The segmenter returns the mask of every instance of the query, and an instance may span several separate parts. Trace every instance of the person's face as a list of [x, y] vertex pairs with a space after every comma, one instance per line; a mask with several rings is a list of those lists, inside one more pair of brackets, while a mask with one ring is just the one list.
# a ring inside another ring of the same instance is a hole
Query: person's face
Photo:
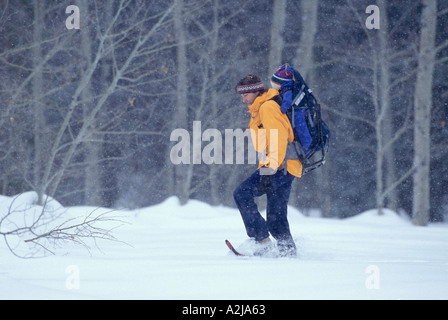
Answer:
[[256, 98], [257, 98], [258, 94], [258, 92], [252, 92], [250, 93], [245, 93], [241, 94], [243, 102], [247, 104], [248, 105], [252, 105]]

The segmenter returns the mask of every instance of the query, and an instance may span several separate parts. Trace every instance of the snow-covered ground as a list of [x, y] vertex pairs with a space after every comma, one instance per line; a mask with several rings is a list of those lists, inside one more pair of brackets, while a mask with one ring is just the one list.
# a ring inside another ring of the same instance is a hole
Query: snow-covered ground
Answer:
[[[196, 300], [321, 299], [448, 299], [448, 224], [417, 227], [390, 211], [379, 217], [375, 211], [368, 211], [349, 219], [341, 220], [306, 217], [293, 208], [289, 209], [290, 226], [299, 250], [299, 257], [295, 259], [238, 258], [230, 254], [224, 243], [227, 238], [237, 245], [247, 240], [240, 215], [236, 209], [210, 206], [194, 200], [181, 207], [176, 198], [171, 198], [159, 205], [132, 211], [117, 211], [112, 214], [128, 222], [112, 232], [122, 242], [102, 241], [88, 251], [84, 248], [69, 246], [55, 250], [56, 254], [44, 258], [22, 259], [13, 255], [5, 245], [4, 239], [0, 237], [0, 299], [177, 299]], [[40, 212], [40, 207], [32, 205], [34, 196], [27, 194], [16, 200], [14, 205], [23, 205], [25, 216], [34, 216]], [[85, 216], [96, 208], [72, 207], [64, 209], [64, 217]], [[6, 214], [13, 198], [0, 196], [0, 218]], [[25, 244], [10, 238], [10, 243], [20, 252]], [[3, 221], [1, 232], [12, 227]], [[18, 225], [26, 222], [14, 221]]]

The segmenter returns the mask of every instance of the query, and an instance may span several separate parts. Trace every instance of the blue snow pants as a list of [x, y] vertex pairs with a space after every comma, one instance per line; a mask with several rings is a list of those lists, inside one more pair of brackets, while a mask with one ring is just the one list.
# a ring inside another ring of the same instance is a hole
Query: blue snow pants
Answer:
[[294, 176], [289, 173], [285, 174], [282, 169], [271, 176], [271, 189], [266, 193], [267, 199], [266, 220], [262, 217], [255, 202], [255, 198], [265, 194], [259, 191], [260, 171], [256, 171], [237, 187], [234, 192], [234, 199], [242, 217], [246, 230], [248, 236], [258, 241], [262, 240], [268, 237], [269, 233], [278, 241], [294, 244], [290, 231], [289, 224], [287, 218], [287, 206]]

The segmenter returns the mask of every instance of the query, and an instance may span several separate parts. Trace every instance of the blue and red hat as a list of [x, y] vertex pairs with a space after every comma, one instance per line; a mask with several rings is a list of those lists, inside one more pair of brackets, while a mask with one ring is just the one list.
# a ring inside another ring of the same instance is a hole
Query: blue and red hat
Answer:
[[289, 64], [285, 64], [281, 66], [277, 69], [277, 70], [273, 75], [271, 79], [271, 81], [275, 83], [276, 84], [281, 85], [286, 82], [289, 81], [293, 80], [294, 76], [294, 68], [288, 65]]

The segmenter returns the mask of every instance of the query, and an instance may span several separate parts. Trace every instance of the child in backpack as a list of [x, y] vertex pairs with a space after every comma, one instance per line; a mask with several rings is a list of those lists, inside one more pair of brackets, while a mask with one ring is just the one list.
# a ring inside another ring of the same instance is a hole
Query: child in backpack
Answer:
[[[278, 68], [271, 78], [271, 84], [272, 88], [278, 90], [281, 98], [281, 103], [280, 108], [282, 113], [285, 114], [291, 106], [292, 102], [294, 85], [295, 85], [294, 79], [295, 69], [287, 64], [284, 64]], [[309, 147], [311, 143], [312, 139], [309, 133], [305, 123], [303, 120], [295, 124], [294, 117], [291, 117], [292, 125], [294, 130], [297, 124], [299, 126], [298, 131], [300, 135], [304, 140], [302, 145], [306, 154], [309, 151]], [[301, 110], [302, 115], [298, 116], [304, 119], [305, 109]]]
[[281, 110], [284, 115], [292, 103], [292, 96], [294, 84], [294, 68], [287, 64], [283, 64], [285, 65], [280, 66], [273, 75], [271, 79], [271, 88], [278, 90], [282, 99]]
[[[319, 167], [325, 163], [325, 159], [328, 148], [330, 136], [330, 130], [326, 123], [321, 119], [320, 106], [308, 86], [299, 72], [287, 64], [284, 64], [277, 69], [271, 78], [271, 84], [272, 88], [278, 90], [280, 96], [275, 99], [280, 106], [282, 114], [286, 114], [293, 128], [295, 139], [291, 146], [288, 144], [287, 159], [298, 159], [302, 162], [303, 170], [302, 174], [309, 172]], [[314, 158], [315, 152], [320, 152], [321, 154]]]

